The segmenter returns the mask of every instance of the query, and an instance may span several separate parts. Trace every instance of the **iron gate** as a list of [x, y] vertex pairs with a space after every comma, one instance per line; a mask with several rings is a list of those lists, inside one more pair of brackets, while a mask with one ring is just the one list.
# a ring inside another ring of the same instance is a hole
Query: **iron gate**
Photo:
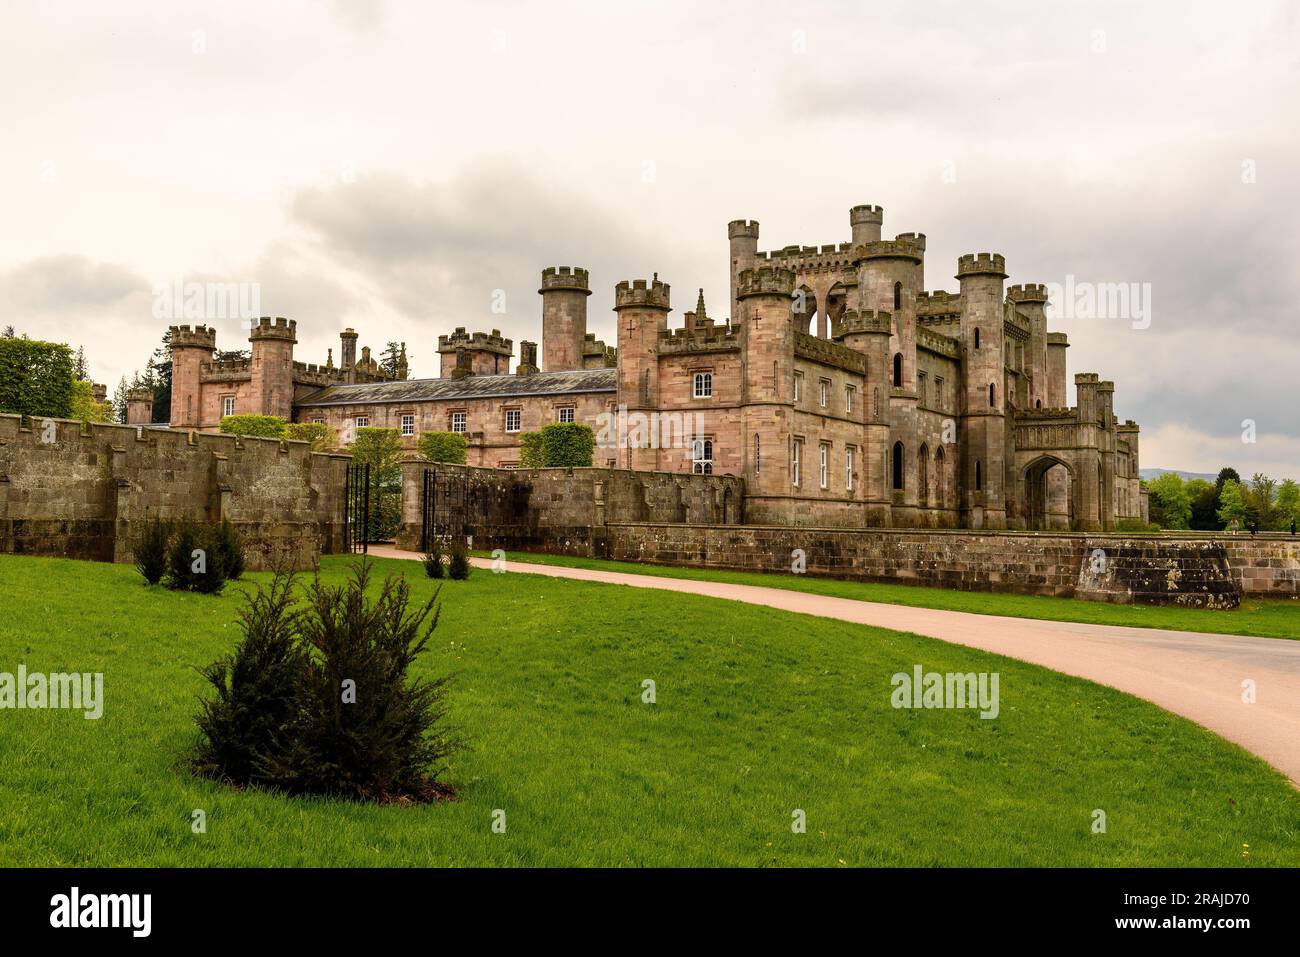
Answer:
[[441, 476], [436, 468], [426, 468], [423, 473], [421, 507], [421, 551], [427, 553], [435, 539], [466, 536], [471, 533], [469, 518], [469, 503], [472, 496], [467, 471], [444, 472]]
[[345, 507], [344, 542], [345, 550], [352, 553], [368, 554], [368, 547], [370, 536], [370, 464], [350, 464], [347, 469], [345, 488]]

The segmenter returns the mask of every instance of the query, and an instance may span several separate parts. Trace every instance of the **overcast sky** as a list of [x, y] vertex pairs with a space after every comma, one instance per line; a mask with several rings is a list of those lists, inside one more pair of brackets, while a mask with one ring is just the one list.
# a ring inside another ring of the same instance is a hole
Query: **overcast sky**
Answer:
[[[175, 280], [260, 283], [262, 312], [298, 320], [298, 359], [321, 362], [346, 324], [378, 352], [387, 340], [406, 340], [415, 377], [437, 374], [436, 336], [459, 326], [539, 339], [538, 275], [545, 265], [580, 264], [592, 270], [589, 329], [614, 344], [613, 284], [656, 272], [673, 286], [674, 325], [703, 285], [712, 316], [727, 315], [727, 221], [759, 219], [762, 249], [847, 241], [850, 205], [883, 205], [886, 233], [927, 233], [926, 286], [956, 290], [955, 261], [962, 252], [1003, 252], [1013, 282], [1150, 283], [1151, 323], [1075, 318], [1055, 324], [1071, 336], [1070, 372], [1094, 371], [1116, 382], [1116, 414], [1142, 424], [1142, 465], [1210, 472], [1224, 465], [1300, 477], [1300, 353], [1295, 316], [1300, 297], [1300, 132], [1300, 10], [1295, 3], [756, 3], [286, 2], [5, 2], [0, 21], [0, 325], [86, 348], [95, 380], [111, 384], [142, 366], [167, 324], [152, 316], [154, 286]], [[216, 323], [222, 349], [245, 346], [237, 318]], [[1242, 442], [1244, 419], [1256, 422], [1256, 442]], [[492, 312], [495, 290], [505, 290], [505, 315]]]

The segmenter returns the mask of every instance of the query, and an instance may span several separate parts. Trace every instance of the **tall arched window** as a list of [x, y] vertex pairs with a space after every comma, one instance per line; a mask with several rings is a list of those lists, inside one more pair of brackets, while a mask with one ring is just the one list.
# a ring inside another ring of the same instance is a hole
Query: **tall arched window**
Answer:
[[896, 281], [894, 285], [894, 309], [898, 311], [901, 307], [902, 297], [902, 285], [900, 281]]
[[974, 331], [974, 347], [977, 351], [980, 347], [980, 331], [977, 327]]
[[893, 386], [900, 389], [903, 385], [903, 358], [901, 353], [896, 353], [893, 360]]
[[982, 491], [982, 463], [977, 460], [975, 464], [975, 491]]
[[940, 508], [944, 507], [946, 499], [945, 476], [945, 455], [942, 446], [936, 448], [935, 459], [935, 469], [936, 505]]
[[1042, 401], [1043, 400], [1040, 399], [1036, 400], [1036, 408], [1041, 409], [1042, 407]]
[[904, 488], [904, 448], [902, 442], [896, 442], [893, 448], [892, 465], [892, 488], [900, 490]]
[[761, 473], [761, 447], [759, 434], [755, 433], [753, 441], [753, 467], [755, 474]]
[[928, 483], [929, 475], [928, 461], [929, 457], [929, 450], [927, 445], [923, 444], [919, 449], [917, 462], [918, 468], [918, 498], [921, 505], [927, 505], [929, 498], [929, 487]]
[[995, 384], [990, 383], [988, 390], [989, 396], [989, 403], [990, 407], [996, 407]]

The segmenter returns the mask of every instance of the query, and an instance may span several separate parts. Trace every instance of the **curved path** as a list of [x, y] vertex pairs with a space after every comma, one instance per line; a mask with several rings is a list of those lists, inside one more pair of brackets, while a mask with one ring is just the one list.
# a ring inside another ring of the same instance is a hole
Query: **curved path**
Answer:
[[[1192, 720], [1263, 758], [1300, 788], [1300, 640], [1279, 639], [1015, 618], [886, 604], [812, 594], [785, 589], [525, 563], [510, 560], [509, 571], [695, 594], [918, 634], [1015, 658], [1124, 691]], [[419, 555], [381, 546], [370, 549], [376, 557], [419, 559]], [[1255, 681], [1256, 703], [1244, 704], [1242, 685], [1248, 679]], [[489, 568], [490, 559], [471, 559], [476, 567]]]

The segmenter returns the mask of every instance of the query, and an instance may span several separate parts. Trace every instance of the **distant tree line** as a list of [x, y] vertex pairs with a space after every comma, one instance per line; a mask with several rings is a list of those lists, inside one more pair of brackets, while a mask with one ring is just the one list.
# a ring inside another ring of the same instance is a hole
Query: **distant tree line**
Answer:
[[1300, 521], [1300, 485], [1293, 479], [1276, 480], [1258, 472], [1246, 483], [1231, 466], [1221, 469], [1214, 483], [1201, 479], [1184, 480], [1178, 473], [1169, 472], [1143, 483], [1149, 494], [1149, 518], [1152, 523], [1168, 529], [1219, 531], [1230, 526], [1234, 519], [1241, 528], [1257, 527], [1260, 531], [1287, 531], [1292, 523]]

